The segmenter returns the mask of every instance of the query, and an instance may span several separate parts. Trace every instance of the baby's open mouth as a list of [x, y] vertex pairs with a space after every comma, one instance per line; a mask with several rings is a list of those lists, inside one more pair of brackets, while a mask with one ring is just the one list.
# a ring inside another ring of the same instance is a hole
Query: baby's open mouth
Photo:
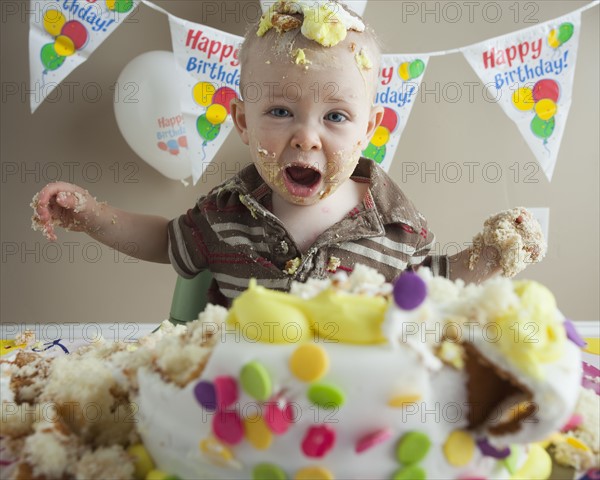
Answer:
[[306, 187], [310, 187], [316, 185], [319, 181], [322, 175], [318, 171], [311, 168], [298, 166], [293, 166], [286, 168], [286, 173], [289, 178], [294, 182], [298, 184]]
[[322, 175], [320, 171], [314, 168], [297, 165], [292, 165], [284, 168], [284, 182], [287, 189], [292, 195], [299, 197], [309, 197], [315, 195], [321, 187]]

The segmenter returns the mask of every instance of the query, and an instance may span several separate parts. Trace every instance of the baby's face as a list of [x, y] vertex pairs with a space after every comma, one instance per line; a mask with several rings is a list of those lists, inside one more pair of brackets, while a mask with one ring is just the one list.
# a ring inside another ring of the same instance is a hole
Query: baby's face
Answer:
[[331, 194], [344, 182], [348, 180], [382, 115], [381, 109], [372, 107], [375, 72], [361, 70], [355, 59], [355, 53], [351, 49], [352, 42], [348, 38], [343, 42], [322, 52], [305, 49], [306, 57], [310, 64], [294, 64], [294, 55], [277, 56], [269, 54], [268, 48], [261, 54], [253, 55], [244, 65], [246, 82], [242, 91], [245, 100], [234, 106], [233, 117], [242, 140], [249, 146], [252, 158], [261, 176], [274, 192], [288, 202], [299, 205], [311, 205]]

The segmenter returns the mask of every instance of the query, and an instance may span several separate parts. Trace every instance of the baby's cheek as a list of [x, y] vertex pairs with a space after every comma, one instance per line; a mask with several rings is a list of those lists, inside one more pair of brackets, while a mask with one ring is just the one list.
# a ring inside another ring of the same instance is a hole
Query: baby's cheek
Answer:
[[360, 157], [361, 151], [356, 148], [350, 151], [347, 150], [335, 152], [328, 160], [328, 169], [326, 181], [327, 182], [341, 183], [350, 177], [356, 166]]
[[280, 173], [280, 171], [275, 153], [270, 151], [266, 148], [259, 144], [258, 144], [250, 148], [253, 148], [255, 152], [255, 165], [264, 179], [270, 182], [274, 181]]

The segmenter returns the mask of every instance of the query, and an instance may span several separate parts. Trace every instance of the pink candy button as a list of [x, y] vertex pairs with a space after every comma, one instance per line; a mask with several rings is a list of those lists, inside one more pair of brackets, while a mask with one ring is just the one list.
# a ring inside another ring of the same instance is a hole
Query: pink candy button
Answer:
[[281, 403], [275, 400], [265, 403], [265, 408], [263, 416], [265, 422], [270, 430], [275, 434], [280, 435], [286, 432], [294, 420], [294, 410], [292, 405], [287, 403]]
[[314, 426], [309, 428], [301, 445], [302, 450], [306, 456], [313, 458], [322, 458], [332, 449], [335, 444], [336, 438], [336, 432], [331, 428], [322, 424], [321, 426]]
[[583, 423], [583, 419], [581, 415], [577, 414], [573, 414], [568, 421], [561, 429], [562, 433], [575, 429]]
[[388, 440], [392, 435], [392, 431], [388, 428], [383, 428], [362, 437], [357, 443], [355, 447], [356, 453], [360, 453]]
[[212, 427], [213, 433], [216, 438], [227, 444], [234, 445], [240, 442], [244, 437], [244, 429], [243, 424], [237, 412], [233, 411], [217, 411], [213, 418]]
[[219, 376], [214, 379], [214, 385], [216, 393], [216, 398], [218, 409], [224, 409], [235, 403], [238, 398], [238, 389], [236, 379], [230, 376]]

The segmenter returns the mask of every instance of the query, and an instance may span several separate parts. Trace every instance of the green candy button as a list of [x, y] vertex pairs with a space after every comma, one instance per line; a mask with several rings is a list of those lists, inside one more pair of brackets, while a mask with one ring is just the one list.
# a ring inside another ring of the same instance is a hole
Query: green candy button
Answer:
[[337, 387], [333, 385], [321, 383], [310, 385], [310, 387], [307, 394], [309, 399], [312, 403], [325, 409], [331, 409], [339, 407], [345, 403], [345, 395], [343, 391]]
[[243, 366], [240, 375], [240, 382], [243, 389], [247, 394], [260, 401], [266, 401], [271, 396], [272, 388], [272, 384], [270, 376], [265, 367], [260, 363], [256, 361], [253, 361]]
[[416, 465], [410, 465], [395, 472], [391, 480], [426, 480], [426, 474], [424, 470], [420, 466]]
[[412, 465], [422, 460], [427, 454], [431, 445], [431, 442], [426, 434], [416, 431], [405, 433], [398, 444], [397, 451], [397, 457], [400, 462], [405, 465]]
[[286, 480], [287, 478], [286, 474], [281, 468], [276, 465], [267, 463], [262, 463], [255, 466], [253, 470], [252, 480]]
[[505, 467], [512, 476], [517, 472], [518, 462], [521, 452], [517, 446], [511, 444], [510, 448], [510, 452], [509, 456], [501, 460]]

